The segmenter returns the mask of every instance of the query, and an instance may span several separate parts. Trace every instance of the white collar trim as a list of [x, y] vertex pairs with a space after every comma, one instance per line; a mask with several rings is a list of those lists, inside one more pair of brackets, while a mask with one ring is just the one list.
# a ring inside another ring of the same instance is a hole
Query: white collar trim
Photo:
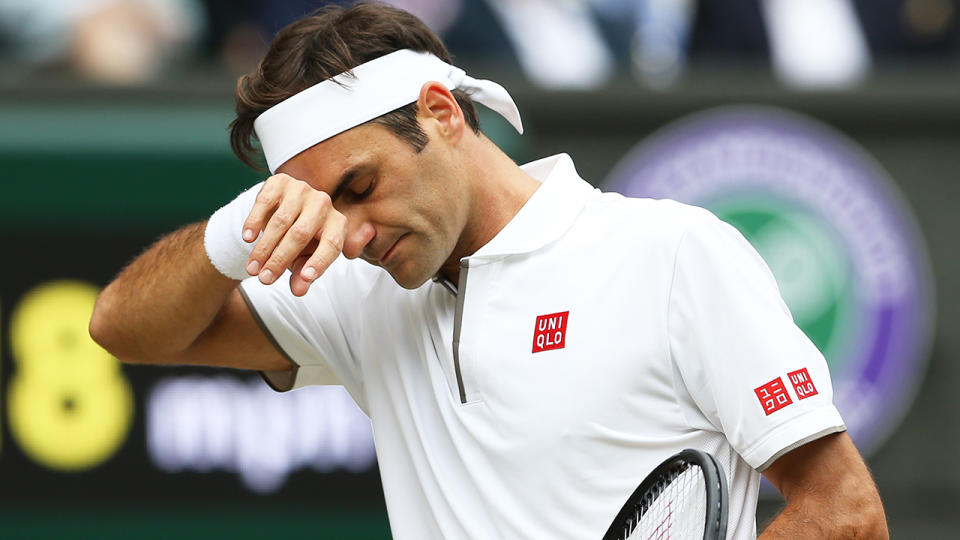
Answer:
[[472, 255], [465, 258], [471, 261], [502, 257], [507, 255], [532, 252], [558, 239], [570, 228], [590, 197], [599, 195], [600, 191], [579, 177], [572, 160], [568, 154], [558, 154], [523, 165], [522, 169], [542, 184], [509, 223], [488, 242]]

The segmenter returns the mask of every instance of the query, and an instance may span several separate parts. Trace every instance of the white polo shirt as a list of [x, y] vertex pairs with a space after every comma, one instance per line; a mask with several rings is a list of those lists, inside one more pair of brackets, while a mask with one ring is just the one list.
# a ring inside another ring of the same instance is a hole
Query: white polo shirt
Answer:
[[343, 384], [372, 421], [392, 535], [397, 539], [600, 538], [628, 495], [657, 463], [683, 448], [697, 448], [714, 454], [726, 472], [730, 493], [729, 538], [754, 538], [759, 471], [790, 449], [845, 427], [833, 404], [827, 362], [793, 322], [767, 266], [736, 230], [705, 210], [666, 200], [631, 199], [596, 190], [579, 178], [569, 157], [563, 154], [525, 165], [524, 170], [544, 183], [508, 225], [476, 254], [463, 259], [458, 293], [436, 281], [413, 290], [401, 289], [385, 271], [360, 261], [338, 260], [302, 299], [291, 295], [285, 279], [267, 287], [252, 278], [241, 289], [267, 333], [298, 367], [294, 372], [265, 374], [279, 390], [314, 384]]

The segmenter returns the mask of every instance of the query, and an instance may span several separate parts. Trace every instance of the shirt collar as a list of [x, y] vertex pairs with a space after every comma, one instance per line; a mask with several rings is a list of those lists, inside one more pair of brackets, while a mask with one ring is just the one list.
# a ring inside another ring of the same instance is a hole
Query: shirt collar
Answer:
[[542, 184], [519, 211], [498, 234], [466, 260], [499, 258], [508, 255], [532, 252], [558, 239], [570, 228], [589, 198], [601, 192], [579, 177], [572, 160], [568, 154], [558, 154], [523, 165], [522, 169]]

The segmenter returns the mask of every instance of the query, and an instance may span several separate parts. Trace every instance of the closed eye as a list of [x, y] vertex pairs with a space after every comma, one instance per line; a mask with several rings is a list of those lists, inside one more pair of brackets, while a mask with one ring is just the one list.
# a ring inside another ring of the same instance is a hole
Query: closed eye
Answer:
[[331, 195], [331, 199], [336, 203], [341, 196], [345, 196], [349, 199], [355, 200], [364, 198], [369, 195], [372, 190], [375, 183], [376, 175], [376, 170], [364, 165], [359, 165], [351, 168], [342, 174], [336, 186]]
[[355, 200], [363, 200], [371, 194], [375, 186], [376, 182], [372, 175], [366, 175], [366, 177], [362, 179], [354, 181], [351, 186], [351, 198]]

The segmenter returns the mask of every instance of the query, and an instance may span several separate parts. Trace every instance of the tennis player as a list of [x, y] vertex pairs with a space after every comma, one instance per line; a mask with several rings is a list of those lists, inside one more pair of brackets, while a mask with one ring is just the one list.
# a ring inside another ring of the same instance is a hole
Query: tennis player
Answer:
[[228, 366], [259, 371], [279, 391], [315, 384], [342, 384], [371, 419], [392, 531], [397, 539], [599, 538], [636, 484], [662, 459], [686, 447], [716, 455], [730, 484], [729, 538], [753, 538], [759, 478], [763, 473], [785, 497], [786, 507], [765, 531], [764, 538], [885, 538], [885, 518], [878, 492], [832, 401], [831, 381], [824, 358], [794, 324], [767, 266], [738, 232], [703, 209], [600, 192], [579, 177], [569, 156], [559, 154], [519, 167], [479, 130], [475, 102], [494, 109], [522, 132], [521, 117], [505, 88], [456, 68], [440, 40], [414, 16], [382, 4], [361, 4], [348, 9], [327, 7], [281, 30], [257, 70], [239, 80], [231, 141], [242, 160], [252, 164], [257, 141], [272, 175], [214, 213], [210, 219], [172, 232], [131, 263], [100, 295], [91, 323], [92, 337], [124, 362]]

